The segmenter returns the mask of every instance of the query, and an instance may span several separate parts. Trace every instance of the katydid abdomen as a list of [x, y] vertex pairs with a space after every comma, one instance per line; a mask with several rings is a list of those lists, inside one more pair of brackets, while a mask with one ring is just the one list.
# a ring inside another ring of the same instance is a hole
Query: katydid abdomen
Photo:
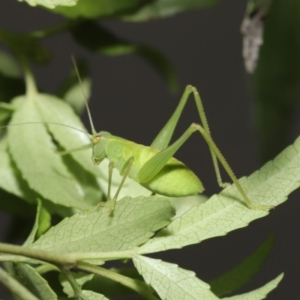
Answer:
[[[102, 136], [101, 139], [106, 139], [105, 150], [106, 157], [110, 160], [119, 171], [122, 176], [124, 174], [128, 162], [131, 157], [133, 158], [133, 162], [128, 174], [130, 178], [138, 182], [145, 187], [150, 190], [161, 195], [177, 197], [193, 195], [200, 193], [204, 190], [202, 183], [196, 175], [188, 167], [178, 160], [173, 157], [169, 159], [162, 169], [152, 178], [148, 181], [142, 182], [139, 176], [139, 172], [146, 162], [160, 151], [153, 148], [132, 142], [115, 136], [105, 137]], [[94, 156], [95, 161], [97, 162], [96, 150]]]

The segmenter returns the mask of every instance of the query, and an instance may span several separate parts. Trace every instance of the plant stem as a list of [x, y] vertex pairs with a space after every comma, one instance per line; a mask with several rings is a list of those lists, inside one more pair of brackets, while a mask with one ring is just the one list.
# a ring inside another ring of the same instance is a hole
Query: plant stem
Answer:
[[112, 280], [117, 282], [133, 290], [142, 296], [149, 300], [157, 300], [159, 299], [155, 296], [154, 296], [148, 285], [143, 282], [139, 280], [130, 278], [125, 276], [94, 265], [85, 262], [79, 261], [77, 264], [77, 268], [85, 271], [93, 273]]
[[17, 299], [26, 300], [39, 300], [36, 297], [15, 279], [12, 277], [1, 268], [0, 269], [0, 282], [9, 290], [16, 296], [19, 298]]
[[63, 274], [69, 282], [74, 292], [74, 298], [75, 300], [79, 300], [80, 299], [81, 291], [82, 293], [81, 288], [78, 284], [70, 271], [65, 269], [66, 268], [62, 268], [61, 270]]
[[26, 89], [26, 95], [29, 99], [30, 98], [36, 95], [38, 92], [35, 81], [33, 73], [31, 68], [30, 67], [27, 59], [21, 55], [18, 55], [24, 72], [25, 81]]
[[0, 253], [5, 253], [12, 254], [29, 257], [35, 259], [43, 261], [57, 265], [64, 266], [69, 268], [75, 266], [76, 264], [76, 260], [72, 259], [69, 255], [67, 255], [60, 253], [50, 252], [38, 249], [28, 248], [27, 248], [23, 246], [18, 246], [2, 243], [0, 243]]
[[39, 273], [41, 275], [51, 271], [56, 271], [60, 272], [60, 269], [57, 267], [53, 265], [49, 264], [43, 264], [45, 265], [41, 265], [35, 268], [35, 271]]
[[[28, 257], [40, 260], [51, 264], [60, 265], [76, 265], [76, 261], [89, 260], [102, 260], [104, 261], [120, 259], [127, 259], [131, 258], [136, 254], [136, 250], [133, 249], [124, 251], [108, 252], [74, 253], [64, 254], [53, 252], [37, 249], [30, 248], [22, 246], [17, 246], [9, 244], [4, 243], [0, 243], [0, 253], [10, 254], [12, 256], [6, 255], [0, 255], [0, 261], [24, 262], [27, 256]], [[42, 269], [46, 269], [41, 272], [46, 272], [56, 268], [52, 266], [43, 266]], [[24, 257], [22, 258], [14, 259], [14, 255], [18, 255]]]
[[129, 249], [131, 250], [120, 251], [110, 252], [99, 252], [79, 253], [81, 252], [75, 253], [71, 253], [68, 255], [70, 259], [72, 259], [76, 261], [89, 260], [101, 260], [106, 261], [120, 259], [126, 259], [131, 258], [138, 252], [133, 249]]

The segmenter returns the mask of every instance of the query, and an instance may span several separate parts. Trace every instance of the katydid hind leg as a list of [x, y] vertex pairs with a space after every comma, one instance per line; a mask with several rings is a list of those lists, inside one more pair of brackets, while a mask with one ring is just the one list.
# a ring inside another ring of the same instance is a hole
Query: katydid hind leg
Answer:
[[[145, 182], [150, 180], [164, 167], [167, 162], [177, 151], [194, 132], [197, 131], [201, 134], [207, 143], [210, 150], [217, 179], [220, 186], [224, 187], [228, 184], [222, 183], [218, 162], [222, 165], [225, 170], [238, 189], [244, 201], [249, 208], [264, 210], [269, 210], [273, 206], [260, 205], [256, 205], [251, 202], [245, 192], [234, 173], [213, 140], [211, 136], [208, 124], [201, 99], [197, 89], [191, 86], [188, 86], [185, 91], [176, 110], [163, 129], [159, 134], [152, 144], [154, 147], [158, 144], [159, 146], [163, 145], [163, 137], [167, 137], [168, 143], [173, 134], [168, 135], [176, 126], [179, 118], [185, 105], [189, 95], [193, 93], [195, 102], [196, 104], [202, 125], [193, 123], [189, 127], [182, 135], [182, 136], [169, 146], [165, 148], [145, 163], [142, 167], [138, 175], [141, 182]], [[166, 133], [167, 129], [171, 129], [170, 131]]]
[[[169, 145], [169, 144], [184, 108], [190, 96], [192, 93], [194, 97], [193, 97], [196, 104], [200, 119], [204, 129], [208, 135], [210, 135], [210, 131], [209, 127], [202, 102], [199, 94], [196, 88], [190, 85], [188, 85], [185, 89], [177, 107], [172, 115], [165, 125], [161, 130], [152, 143], [152, 144], [149, 146], [158, 150], [165, 150]], [[217, 158], [211, 148], [210, 151], [218, 183], [221, 187], [225, 188], [228, 184], [223, 182], [222, 180]], [[164, 165], [163, 166], [161, 162], [157, 169], [162, 169]], [[157, 174], [157, 171], [154, 171], [153, 174]], [[156, 175], [152, 175], [153, 178]], [[156, 160], [160, 160], [159, 158]]]
[[187, 101], [192, 91], [191, 86], [187, 86], [184, 91], [180, 100], [177, 107], [170, 118], [155, 138], [151, 144], [150, 147], [158, 150], [162, 150], [166, 149], [169, 145], [175, 129], [178, 123], [180, 117]]
[[[198, 131], [202, 136], [208, 144], [210, 149], [214, 154], [221, 164], [239, 191], [245, 203], [249, 208], [253, 209], [264, 210], [268, 210], [275, 207], [267, 205], [253, 204], [249, 199], [240, 183], [231, 168], [211, 137], [203, 127], [199, 124], [193, 123], [188, 128], [182, 135], [182, 136], [167, 148], [156, 155], [149, 160], [143, 167], [139, 173], [143, 180], [145, 176], [149, 176], [149, 170], [153, 169], [152, 165], [154, 165], [162, 161], [167, 159], [170, 155], [173, 156], [176, 152], [194, 132]], [[153, 175], [153, 171], [150, 176], [154, 177], [157, 173]]]

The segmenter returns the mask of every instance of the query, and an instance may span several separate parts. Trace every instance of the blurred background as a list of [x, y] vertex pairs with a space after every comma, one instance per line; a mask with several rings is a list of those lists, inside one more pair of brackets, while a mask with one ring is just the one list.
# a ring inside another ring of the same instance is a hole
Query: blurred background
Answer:
[[[35, 72], [38, 84], [44, 92], [55, 93], [58, 85], [65, 78], [72, 67], [71, 54], [84, 57], [88, 62], [92, 80], [92, 94], [90, 106], [97, 131], [104, 130], [141, 144], [149, 145], [175, 108], [186, 85], [190, 83], [199, 89], [205, 108], [213, 138], [238, 177], [249, 175], [262, 165], [258, 152], [258, 144], [254, 126], [253, 113], [254, 109], [251, 76], [246, 74], [242, 57], [242, 37], [240, 33], [240, 27], [246, 7], [246, 1], [232, 0], [220, 2], [216, 7], [183, 13], [169, 18], [141, 23], [131, 23], [109, 20], [102, 22], [111, 31], [128, 40], [151, 45], [166, 55], [174, 66], [179, 79], [179, 87], [176, 93], [170, 93], [165, 83], [153, 68], [139, 57], [135, 55], [112, 57], [90, 53], [76, 44], [67, 32], [45, 40], [44, 44], [54, 52], [53, 59], [47, 67], [36, 67]], [[297, 299], [300, 270], [298, 230], [299, 226], [300, 192], [295, 192], [290, 196], [288, 201], [270, 212], [268, 217], [254, 222], [247, 228], [233, 232], [224, 237], [215, 238], [180, 250], [161, 253], [155, 256], [196, 272], [197, 276], [206, 281], [214, 278], [234, 266], [253, 251], [271, 234], [275, 234], [276, 240], [270, 256], [257, 276], [241, 290], [244, 292], [261, 286], [282, 272], [285, 272], [285, 277], [276, 290], [269, 295], [267, 299]], [[2, 0], [0, 12], [1, 28], [19, 32], [38, 29], [53, 26], [61, 21], [62, 17], [17, 1]], [[208, 148], [200, 135], [195, 134], [175, 156], [194, 170], [202, 180], [206, 189], [205, 194], [209, 196], [220, 191], [217, 184]], [[194, 102], [189, 101], [176, 131], [177, 137], [193, 122], [199, 122]], [[293, 124], [286, 143], [291, 144], [300, 133], [300, 123], [299, 118]], [[6, 228], [9, 224], [9, 217], [1, 213], [1, 241], [5, 240]], [[5, 292], [1, 290], [2, 299], [6, 299]], [[88, 127], [86, 113], [83, 117]]]

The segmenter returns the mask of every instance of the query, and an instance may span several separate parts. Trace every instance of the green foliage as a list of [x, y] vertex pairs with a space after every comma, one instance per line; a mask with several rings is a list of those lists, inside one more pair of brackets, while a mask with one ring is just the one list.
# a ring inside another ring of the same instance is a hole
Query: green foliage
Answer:
[[195, 273], [178, 267], [177, 265], [171, 264], [163, 261], [141, 256], [137, 256], [133, 258], [134, 264], [140, 274], [142, 274], [146, 282], [154, 288], [162, 300], [163, 299], [183, 299], [181, 298], [190, 299], [218, 299], [210, 290], [210, 286], [197, 278], [196, 279]]
[[[31, 64], [46, 64], [53, 55], [43, 44], [45, 38], [68, 30], [75, 42], [90, 52], [110, 56], [137, 54], [155, 69], [172, 91], [177, 87], [177, 80], [173, 67], [162, 53], [148, 45], [130, 41], [113, 33], [101, 24], [103, 17], [136, 22], [165, 17], [189, 10], [212, 6], [219, 2], [214, 0], [25, 0], [30, 6], [44, 6], [48, 11], [61, 14], [66, 18], [65, 22], [54, 27], [26, 33], [13, 33], [0, 29], [0, 41], [13, 55], [0, 52], [0, 126], [9, 126], [2, 129], [0, 144], [0, 207], [7, 212], [33, 221], [35, 212], [35, 221], [22, 246], [0, 243], [0, 261], [4, 264], [0, 271], [0, 281], [13, 295], [16, 300], [48, 300], [72, 298], [85, 300], [109, 299], [116, 296], [130, 297], [137, 294], [145, 299], [217, 299], [231, 293], [235, 293], [257, 273], [265, 260], [273, 244], [272, 237], [235, 267], [209, 283], [204, 282], [192, 271], [184, 269], [175, 264], [147, 257], [143, 255], [194, 245], [210, 238], [225, 235], [234, 230], [247, 226], [250, 222], [268, 215], [268, 211], [248, 209], [236, 184], [240, 182], [247, 195], [254, 204], [279, 205], [287, 200], [288, 196], [300, 186], [300, 138], [274, 159], [252, 174], [227, 187], [220, 193], [209, 198], [197, 195], [172, 199], [153, 194], [135, 180], [127, 178], [121, 190], [114, 210], [108, 195], [108, 187], [111, 183], [111, 195], [116, 194], [125, 171], [114, 172], [111, 181], [108, 175], [109, 162], [107, 158], [98, 167], [91, 160], [91, 149], [61, 154], [76, 148], [91, 145], [91, 139], [78, 116], [85, 107], [83, 93], [88, 99], [91, 92], [91, 82], [87, 65], [83, 59], [78, 64], [83, 83], [78, 82], [75, 72], [71, 71], [58, 90], [58, 97], [38, 92]], [[293, 7], [293, 14], [290, 18], [291, 0], [287, 1], [284, 7], [274, 0], [269, 21], [266, 26], [266, 41], [262, 50], [256, 81], [264, 110], [270, 109], [270, 99], [276, 99], [275, 103], [289, 111], [287, 105], [294, 101], [299, 79], [299, 67], [296, 61], [298, 42], [295, 32], [288, 29], [297, 27], [297, 5]], [[263, 286], [250, 292], [221, 299], [263, 299], [280, 283], [282, 274]], [[104, 263], [111, 261], [133, 262], [133, 267], [110, 269]], [[278, 120], [278, 106], [271, 115], [267, 126], [274, 120]], [[276, 22], [283, 23], [278, 33], [272, 30]], [[284, 82], [279, 93], [272, 89], [279, 82]], [[289, 81], [281, 81], [289, 69]], [[282, 10], [288, 17], [280, 19]], [[291, 56], [281, 59], [287, 52]]]
[[20, 280], [28, 289], [30, 291], [41, 300], [55, 300], [57, 299], [57, 295], [55, 293], [48, 284], [48, 282], [40, 275], [38, 273], [34, 268], [27, 264], [23, 264], [21, 263], [16, 265], [16, 271], [17, 275]]
[[64, 15], [69, 18], [90, 18], [105, 17], [117, 15], [121, 14], [127, 11], [135, 10], [142, 5], [150, 1], [148, 0], [124, 0], [120, 1], [116, 0], [78, 0], [78, 4], [70, 8], [59, 6], [54, 11]]
[[30, 245], [39, 237], [51, 227], [51, 216], [48, 212], [42, 205], [42, 200], [41, 202], [38, 198], [38, 203], [36, 217], [34, 225], [31, 232], [27, 238], [24, 244], [24, 246], [28, 246]]
[[2, 124], [10, 115], [13, 111], [13, 107], [9, 104], [3, 102], [8, 102], [14, 97], [22, 93], [24, 93], [25, 89], [24, 83], [22, 79], [21, 73], [15, 60], [4, 52], [0, 51], [0, 99], [1, 103], [0, 110], [0, 124]]
[[44, 235], [31, 245], [32, 248], [65, 253], [78, 252], [110, 252], [117, 251], [132, 250], [137, 246], [145, 243], [158, 230], [166, 226], [174, 214], [174, 210], [169, 200], [156, 196], [151, 197], [135, 198], [133, 199], [128, 197], [124, 198], [118, 202], [118, 209], [114, 210], [113, 217], [109, 214], [109, 208], [96, 206], [89, 211], [80, 213], [64, 220], [49, 230]]
[[22, 1], [26, 1], [29, 5], [33, 6], [40, 5], [50, 8], [55, 8], [55, 7], [60, 5], [67, 6], [71, 6], [75, 5], [78, 1], [74, 0], [19, 0]]
[[283, 278], [283, 274], [280, 274], [274, 279], [263, 286], [253, 291], [239, 295], [234, 296], [230, 297], [223, 298], [223, 299], [240, 300], [246, 300], [251, 299], [256, 300], [265, 299], [268, 293], [275, 289], [282, 279]]
[[149, 3], [142, 6], [136, 11], [132, 14], [125, 16], [125, 20], [136, 21], [144, 21], [155, 18], [161, 18], [171, 16], [180, 12], [183, 12], [188, 10], [209, 7], [217, 4], [220, 0], [161, 0], [152, 0], [154, 1], [149, 1]]

